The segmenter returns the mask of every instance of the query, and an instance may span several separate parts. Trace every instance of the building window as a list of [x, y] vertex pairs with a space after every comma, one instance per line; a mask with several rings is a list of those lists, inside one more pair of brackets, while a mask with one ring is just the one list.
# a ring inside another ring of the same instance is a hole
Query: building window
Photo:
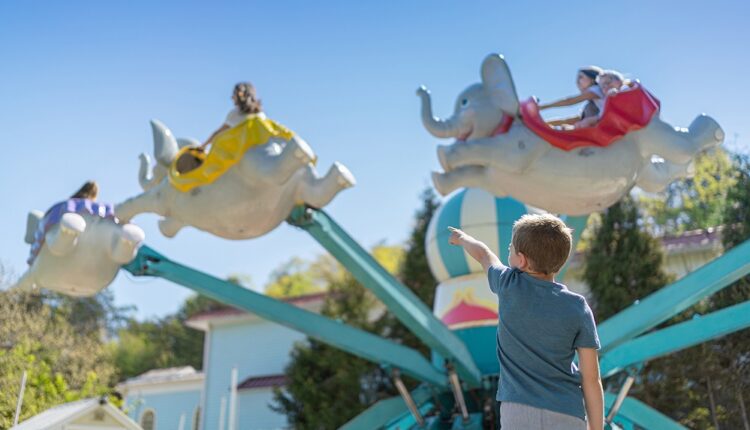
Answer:
[[155, 430], [155, 412], [152, 410], [147, 410], [142, 414], [140, 422], [141, 427], [145, 430]]
[[193, 419], [192, 430], [199, 430], [200, 424], [200, 417], [201, 411], [200, 406], [198, 406], [195, 411], [193, 417]]

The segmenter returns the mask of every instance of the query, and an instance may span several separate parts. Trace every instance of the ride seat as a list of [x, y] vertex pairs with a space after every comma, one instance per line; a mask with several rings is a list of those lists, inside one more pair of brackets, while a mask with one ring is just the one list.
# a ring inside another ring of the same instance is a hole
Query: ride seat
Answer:
[[556, 130], [549, 126], [541, 116], [535, 99], [531, 98], [521, 103], [520, 112], [522, 122], [534, 133], [552, 145], [562, 150], [569, 151], [580, 147], [593, 146], [605, 147], [618, 140], [628, 133], [647, 126], [655, 114], [659, 114], [660, 102], [637, 82], [633, 87], [608, 96], [605, 101], [603, 114], [596, 126], [570, 130]]

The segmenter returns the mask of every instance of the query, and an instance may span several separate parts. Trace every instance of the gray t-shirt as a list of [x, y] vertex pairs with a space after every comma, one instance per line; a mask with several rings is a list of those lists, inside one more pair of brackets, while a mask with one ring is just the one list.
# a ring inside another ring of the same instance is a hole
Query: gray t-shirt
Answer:
[[577, 348], [600, 348], [593, 314], [584, 297], [570, 291], [562, 284], [540, 280], [520, 270], [500, 265], [491, 267], [488, 271], [489, 286], [499, 299], [499, 321], [497, 333], [497, 350], [500, 367], [500, 378], [496, 400], [500, 401], [515, 402], [574, 416], [585, 419], [580, 373], [573, 360]]

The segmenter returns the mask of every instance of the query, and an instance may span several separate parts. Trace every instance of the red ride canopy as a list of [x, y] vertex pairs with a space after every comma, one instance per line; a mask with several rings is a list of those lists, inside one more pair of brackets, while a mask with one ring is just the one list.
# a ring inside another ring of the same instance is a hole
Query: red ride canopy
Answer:
[[585, 146], [594, 146], [605, 147], [632, 131], [640, 129], [646, 126], [659, 109], [661, 103], [656, 98], [638, 84], [631, 88], [611, 95], [605, 100], [604, 114], [596, 126], [571, 130], [556, 130], [550, 127], [540, 115], [536, 101], [532, 99], [522, 102], [520, 110], [522, 121], [530, 130], [555, 147], [568, 151]]

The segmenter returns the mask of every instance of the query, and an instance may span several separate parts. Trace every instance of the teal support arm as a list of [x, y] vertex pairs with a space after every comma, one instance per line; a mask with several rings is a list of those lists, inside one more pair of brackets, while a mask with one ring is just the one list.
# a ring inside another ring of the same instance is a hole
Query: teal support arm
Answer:
[[365, 331], [329, 319], [319, 315], [255, 292], [238, 285], [219, 279], [169, 260], [147, 246], [141, 246], [134, 261], [123, 268], [136, 276], [157, 276], [184, 286], [208, 297], [255, 314], [261, 317], [301, 332], [309, 336], [375, 363], [390, 365], [419, 380], [443, 387], [448, 385], [446, 374], [432, 366], [428, 360], [417, 351], [384, 339]]
[[639, 363], [683, 349], [740, 330], [750, 327], [750, 300], [703, 316], [696, 316], [692, 320], [680, 323], [658, 331], [636, 338], [618, 346], [603, 355], [601, 361], [601, 374], [603, 378], [610, 376], [631, 365]]
[[[414, 416], [409, 413], [407, 413], [395, 420], [392, 420], [383, 430], [404, 430], [408, 429], [412, 430], [421, 429], [427, 430], [431, 427], [428, 420], [423, 427], [420, 427]], [[418, 408], [422, 415], [426, 415], [436, 407], [432, 402], [427, 402]]]
[[664, 321], [688, 308], [704, 298], [708, 297], [746, 275], [750, 272], [750, 241], [746, 241], [718, 258], [696, 270], [670, 285], [661, 289], [610, 318], [599, 326], [599, 334], [602, 347], [601, 351], [605, 352], [626, 341], [654, 327]]
[[[400, 396], [397, 396], [379, 401], [343, 425], [339, 430], [364, 430], [381, 429], [400, 417], [410, 413], [404, 401]], [[417, 388], [411, 392], [412, 397], [419, 408], [421, 412], [427, 412], [421, 410], [428, 402], [431, 398], [431, 394], [429, 388], [423, 385]]]
[[399, 320], [427, 345], [445, 358], [453, 361], [459, 374], [470, 387], [481, 387], [481, 373], [465, 345], [458, 337], [433, 315], [432, 311], [411, 291], [400, 283], [323, 211], [299, 206], [293, 210], [288, 222], [305, 230], [309, 233], [365, 286], [373, 292]]
[[[623, 417], [627, 420], [636, 425], [647, 430], [687, 430], [686, 428], [660, 412], [650, 407], [636, 399], [628, 396], [624, 401], [615, 420], [616, 423], [618, 417]], [[610, 393], [605, 393], [605, 404], [610, 405], [614, 403], [617, 395]], [[608, 413], [608, 406], [606, 413]]]

